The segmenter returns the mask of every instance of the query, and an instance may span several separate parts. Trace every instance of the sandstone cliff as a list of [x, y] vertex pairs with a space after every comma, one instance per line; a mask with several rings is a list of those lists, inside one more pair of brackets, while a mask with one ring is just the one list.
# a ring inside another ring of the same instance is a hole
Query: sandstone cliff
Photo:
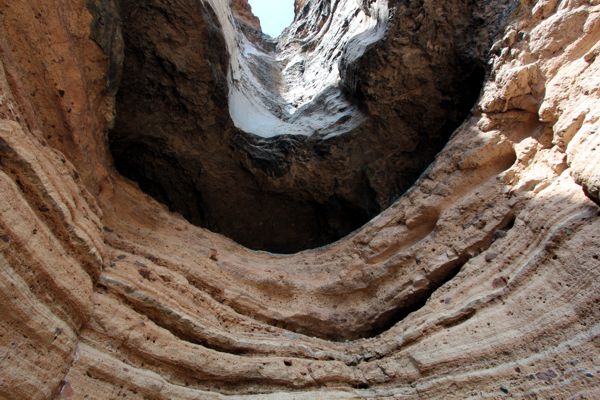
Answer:
[[[600, 5], [597, 0], [481, 1], [296, 1], [296, 19], [277, 42], [263, 36], [243, 1], [114, 0], [0, 0], [0, 393], [1, 399], [328, 399], [599, 398], [600, 268]], [[298, 130], [270, 138], [266, 129], [245, 133], [231, 108], [236, 90], [278, 125]], [[298, 253], [286, 255], [250, 250], [214, 230], [254, 248]], [[316, 121], [323, 121], [322, 130], [304, 131]], [[305, 71], [328, 75], [319, 80]]]

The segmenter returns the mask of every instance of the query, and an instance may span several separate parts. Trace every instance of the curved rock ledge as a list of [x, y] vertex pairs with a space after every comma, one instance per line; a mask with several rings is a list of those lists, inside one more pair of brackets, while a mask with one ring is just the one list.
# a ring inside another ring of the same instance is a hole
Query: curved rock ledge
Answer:
[[[596, 0], [519, 2], [511, 12], [489, 55], [490, 72], [476, 106], [413, 186], [388, 208], [351, 235], [328, 246], [291, 255], [277, 255], [249, 250], [222, 236], [196, 226], [147, 195], [113, 168], [106, 134], [112, 124], [115, 91], [120, 55], [125, 52], [122, 89], [132, 84], [127, 67], [127, 26], [129, 18], [147, 18], [143, 7], [158, 7], [159, 1], [117, 8], [109, 1], [48, 1], [42, 6], [23, 0], [0, 1], [0, 286], [0, 355], [0, 398], [13, 399], [236, 399], [377, 399], [520, 398], [600, 398], [598, 354], [600, 273], [599, 145], [600, 7]], [[397, 3], [396, 15], [413, 20], [417, 14], [446, 7], [425, 1], [406, 11]], [[374, 101], [382, 86], [361, 89], [367, 104], [389, 114], [386, 97]], [[178, 0], [157, 14], [183, 28], [190, 25], [167, 16], [188, 3]], [[376, 75], [380, 61], [373, 55], [355, 73]], [[217, 14], [209, 3], [197, 3], [199, 23]], [[219, 100], [204, 98], [206, 122], [225, 95]], [[219, 143], [228, 134], [207, 136], [207, 144]], [[403, 37], [391, 28], [387, 36], [391, 42]], [[378, 51], [393, 57], [388, 41]], [[219, 37], [217, 25], [201, 28]], [[200, 91], [213, 85], [194, 81]], [[163, 51], [180, 50], [175, 41]], [[360, 136], [340, 135], [350, 143]], [[163, 39], [180, 37], [164, 31]]]

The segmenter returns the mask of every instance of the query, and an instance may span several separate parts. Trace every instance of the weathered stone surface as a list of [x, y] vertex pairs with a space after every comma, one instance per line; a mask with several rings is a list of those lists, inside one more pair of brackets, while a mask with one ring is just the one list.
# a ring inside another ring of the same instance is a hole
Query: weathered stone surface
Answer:
[[[58, 6], [56, 2], [33, 3], [25, 0], [7, 0], [0, 2], [0, 21], [2, 32], [0, 47], [6, 79], [11, 83], [12, 93], [8, 92], [2, 96], [11, 95], [14, 101], [10, 112], [6, 113], [4, 104], [0, 104], [1, 118], [16, 118], [40, 139], [66, 154], [79, 170], [83, 181], [92, 192], [98, 193], [98, 186], [108, 175], [109, 154], [105, 145], [106, 132], [113, 119], [114, 97], [106, 94], [111, 85], [110, 77], [106, 70], [109, 60], [98, 44], [90, 39], [97, 24], [88, 10], [88, 4], [108, 4], [109, 0], [65, 2]], [[115, 48], [110, 57], [117, 56], [118, 52]], [[110, 22], [100, 16], [103, 25]]]
[[[498, 36], [488, 60], [491, 69], [476, 107], [409, 191], [358, 231], [330, 246], [285, 256], [251, 251], [222, 236], [188, 223], [119, 175], [108, 160], [108, 142], [103, 134], [111, 123], [111, 53], [91, 31], [99, 15], [82, 1], [48, 1], [45, 9], [18, 0], [0, 3], [0, 310], [0, 398], [13, 399], [205, 399], [304, 399], [423, 398], [427, 399], [528, 397], [547, 398], [599, 398], [598, 355], [600, 272], [600, 218], [598, 200], [599, 65], [600, 5], [595, 1], [522, 1]], [[62, 96], [54, 97], [55, 80], [66, 93], [79, 93], [69, 114]], [[198, 85], [214, 92], [213, 82], [192, 74]], [[176, 57], [177, 43], [160, 49]], [[182, 66], [194, 55], [180, 53]], [[146, 67], [157, 68], [158, 52]], [[219, 103], [205, 99], [207, 111]], [[188, 3], [173, 0], [171, 10]], [[123, 85], [128, 85], [126, 55]], [[122, 14], [123, 20], [146, 16]]]
[[[488, 50], [493, 37], [512, 13], [500, 11], [510, 2], [502, 0], [488, 2], [473, 14], [470, 1], [456, 0], [439, 5], [415, 0], [394, 8], [383, 41], [371, 43], [363, 37], [385, 34], [388, 11], [386, 1], [371, 2], [368, 6], [350, 0], [313, 1], [299, 8], [297, 20], [286, 30], [274, 51], [266, 39], [256, 44], [227, 32], [228, 18], [207, 11], [200, 1], [152, 2], [123, 1], [125, 49], [124, 79], [117, 100], [117, 120], [110, 139], [118, 170], [139, 183], [144, 190], [196, 224], [224, 234], [251, 248], [287, 253], [331, 243], [361, 226], [404, 193], [433, 159], [453, 131], [468, 114], [480, 90]], [[263, 138], [241, 132], [234, 125], [239, 96], [265, 107], [247, 117], [240, 127], [256, 127], [251, 133], [262, 135], [257, 119], [273, 120], [265, 125], [290, 135]], [[226, 84], [230, 68], [236, 71], [228, 90]], [[355, 59], [367, 43], [371, 47], [362, 58]], [[243, 61], [230, 59], [235, 50]], [[311, 138], [297, 133], [315, 132]], [[360, 22], [370, 16], [373, 22]]]

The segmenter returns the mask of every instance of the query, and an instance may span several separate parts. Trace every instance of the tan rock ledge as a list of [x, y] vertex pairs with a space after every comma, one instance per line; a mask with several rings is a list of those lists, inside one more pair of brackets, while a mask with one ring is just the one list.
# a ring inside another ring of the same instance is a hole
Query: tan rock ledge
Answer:
[[[437, 124], [420, 114], [424, 127], [439, 127], [459, 114], [443, 113], [434, 82], [458, 77], [436, 75], [416, 67], [440, 71], [456, 62], [439, 43], [460, 43], [444, 33], [471, 29], [473, 20], [498, 22], [497, 34], [487, 25], [452, 49], [452, 54], [483, 54], [489, 67], [479, 99], [433, 160], [419, 176], [397, 199], [378, 203], [382, 212], [348, 235], [328, 245], [286, 255], [252, 250], [195, 224], [151, 197], [117, 171], [108, 142], [138, 122], [149, 129], [133, 136], [150, 149], [141, 159], [149, 171], [168, 171], [167, 166], [203, 163], [185, 139], [189, 121], [178, 116], [195, 115], [207, 146], [222, 146], [226, 135], [256, 144], [234, 129], [227, 106], [228, 88], [212, 86], [211, 75], [226, 83], [231, 59], [211, 51], [227, 33], [250, 36], [253, 18], [233, 15], [228, 1], [155, 0], [144, 2], [101, 0], [0, 1], [0, 399], [454, 399], [477, 398], [600, 399], [600, 212], [598, 195], [600, 184], [600, 4], [597, 0], [494, 2], [389, 1], [390, 23], [374, 58], [363, 58], [349, 74], [370, 84], [361, 130], [385, 117], [391, 131], [408, 132], [403, 115], [390, 113], [408, 92], [388, 91], [385, 78], [411, 64], [424, 85], [411, 104], [430, 104]], [[164, 94], [125, 111], [142, 118], [119, 120], [119, 103], [133, 86], [132, 51], [150, 64], [162, 59], [162, 74], [139, 75], [138, 80], [164, 84], [139, 93]], [[248, 179], [283, 190], [327, 191], [331, 182], [317, 178], [339, 170], [301, 169], [300, 157], [289, 163], [297, 173], [288, 181]], [[230, 161], [221, 156], [203, 164], [214, 179], [226, 181]], [[363, 131], [337, 137], [369, 152]], [[402, 165], [379, 163], [378, 173], [385, 177], [404, 171]], [[341, 2], [296, 1], [297, 19], [304, 7]], [[211, 69], [190, 62], [195, 51], [206, 56]], [[147, 158], [161, 147], [168, 149], [173, 165], [164, 158]], [[445, 34], [422, 48], [416, 36]], [[180, 108], [162, 109], [164, 98], [181, 99]], [[388, 53], [390, 68], [371, 71]], [[199, 184], [178, 187], [182, 194], [209, 183], [191, 180]], [[391, 52], [394, 43], [423, 52]], [[193, 85], [178, 81], [188, 66]], [[222, 191], [207, 189], [217, 204]], [[207, 36], [189, 36], [199, 25]], [[374, 191], [390, 187], [383, 177]], [[229, 27], [218, 18], [229, 17]], [[262, 38], [254, 25], [256, 42]]]

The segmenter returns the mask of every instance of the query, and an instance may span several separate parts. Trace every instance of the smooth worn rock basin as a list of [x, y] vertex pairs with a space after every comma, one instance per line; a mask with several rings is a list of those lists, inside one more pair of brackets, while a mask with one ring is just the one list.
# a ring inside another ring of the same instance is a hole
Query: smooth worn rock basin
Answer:
[[[296, 20], [278, 44], [263, 40], [245, 1], [54, 1], [0, 0], [0, 349], [0, 399], [330, 399], [597, 398], [600, 271], [599, 149], [600, 5], [595, 1], [468, 2], [390, 1], [386, 34], [353, 63], [340, 69], [340, 92], [362, 117], [356, 129], [328, 137], [319, 134], [260, 138], [236, 128], [229, 112], [231, 62], [245, 62], [264, 89], [271, 55], [304, 54], [308, 60], [323, 43], [309, 38], [328, 24], [327, 9], [343, 2], [296, 1]], [[232, 58], [229, 47], [248, 44], [226, 39], [243, 35], [261, 52], [260, 57]], [[330, 244], [284, 256], [252, 250], [238, 243], [287, 252]], [[365, 13], [379, 2], [357, 2]], [[295, 37], [306, 49], [294, 49]]]

